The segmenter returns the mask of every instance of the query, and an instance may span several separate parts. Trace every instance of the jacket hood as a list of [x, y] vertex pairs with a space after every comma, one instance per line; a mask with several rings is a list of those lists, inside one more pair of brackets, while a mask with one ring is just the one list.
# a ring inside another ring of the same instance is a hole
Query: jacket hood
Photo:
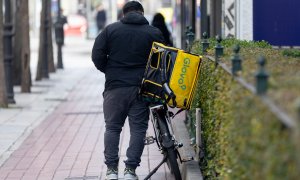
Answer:
[[141, 14], [136, 12], [130, 12], [126, 14], [127, 15], [123, 17], [120, 21], [124, 24], [139, 24], [137, 25], [149, 24], [149, 23], [145, 17]]

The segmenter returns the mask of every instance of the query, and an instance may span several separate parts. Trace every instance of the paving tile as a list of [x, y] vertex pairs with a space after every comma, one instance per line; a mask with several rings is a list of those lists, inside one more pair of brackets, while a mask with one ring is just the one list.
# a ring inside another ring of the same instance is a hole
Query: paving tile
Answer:
[[8, 176], [6, 177], [11, 178], [17, 178], [21, 179], [23, 175], [24, 175], [26, 171], [24, 170], [15, 170], [11, 172], [10, 172]]
[[4, 179], [3, 180], [9, 175], [10, 171], [4, 170], [0, 170], [0, 179]]
[[33, 157], [26, 157], [22, 159], [15, 168], [15, 169], [20, 170], [25, 170], [29, 168], [31, 163], [35, 160], [34, 159]]
[[3, 164], [0, 168], [0, 170], [3, 169], [9, 170], [14, 169], [22, 158], [20, 157], [12, 157], [6, 161], [5, 164]]
[[17, 177], [10, 177], [6, 178], [6, 180], [19, 180], [21, 178]]
[[81, 177], [85, 176], [85, 173], [86, 169], [84, 168], [78, 169], [80, 168], [76, 169], [72, 169], [69, 176], [72, 177]]
[[53, 177], [53, 180], [63, 180], [68, 177], [69, 177], [70, 171], [69, 170], [65, 170], [63, 171], [56, 171]]

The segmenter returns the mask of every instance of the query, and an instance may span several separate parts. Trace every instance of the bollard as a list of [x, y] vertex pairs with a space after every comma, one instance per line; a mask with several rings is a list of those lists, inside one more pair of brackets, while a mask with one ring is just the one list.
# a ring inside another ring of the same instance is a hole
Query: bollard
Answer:
[[266, 72], [265, 67], [266, 61], [264, 57], [262, 56], [260, 56], [258, 60], [259, 69], [255, 76], [256, 76], [256, 94], [259, 95], [264, 95], [266, 93], [268, 86], [268, 80], [269, 74]]
[[239, 54], [240, 48], [239, 44], [236, 44], [233, 49], [234, 53], [234, 54], [231, 59], [232, 63], [232, 73], [235, 77], [237, 74], [237, 72], [242, 70], [242, 68], [241, 59]]
[[219, 56], [220, 58], [223, 54], [223, 46], [221, 44], [222, 39], [221, 36], [217, 35], [216, 37], [217, 43], [215, 47], [215, 65], [217, 65], [219, 60]]
[[202, 43], [201, 41], [202, 45], [202, 54], [206, 54], [207, 52], [207, 50], [209, 47], [208, 35], [205, 31], [202, 36], [203, 38]]

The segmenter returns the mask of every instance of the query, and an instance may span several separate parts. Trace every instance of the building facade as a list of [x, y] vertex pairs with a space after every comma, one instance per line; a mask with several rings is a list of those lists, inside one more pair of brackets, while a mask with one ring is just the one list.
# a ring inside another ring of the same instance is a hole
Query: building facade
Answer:
[[276, 1], [272, 0], [177, 0], [173, 2], [173, 7], [175, 12], [174, 21], [175, 21], [174, 26], [176, 37], [181, 37], [176, 44], [179, 47], [184, 47], [185, 32], [186, 26], [191, 26], [196, 35], [197, 38], [200, 38], [203, 32], [207, 32], [210, 37], [215, 37], [216, 35], [220, 35], [224, 38], [229, 38], [233, 37], [239, 39], [245, 40], [266, 41], [275, 46], [300, 46], [300, 14], [298, 11], [300, 7], [300, 0], [294, 0]]

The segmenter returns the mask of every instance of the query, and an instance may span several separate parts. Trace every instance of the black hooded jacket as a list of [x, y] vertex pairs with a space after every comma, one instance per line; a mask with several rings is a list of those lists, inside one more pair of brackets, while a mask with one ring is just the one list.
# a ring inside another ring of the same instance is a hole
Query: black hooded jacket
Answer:
[[130, 12], [118, 22], [108, 25], [99, 35], [96, 39], [94, 45], [92, 52], [92, 59], [97, 69], [104, 73], [106, 79], [105, 86], [105, 90], [121, 87], [135, 86], [139, 86], [143, 76], [153, 41], [159, 42], [163, 42], [163, 37], [160, 31], [156, 28], [150, 25], [143, 15], [136, 12]]

